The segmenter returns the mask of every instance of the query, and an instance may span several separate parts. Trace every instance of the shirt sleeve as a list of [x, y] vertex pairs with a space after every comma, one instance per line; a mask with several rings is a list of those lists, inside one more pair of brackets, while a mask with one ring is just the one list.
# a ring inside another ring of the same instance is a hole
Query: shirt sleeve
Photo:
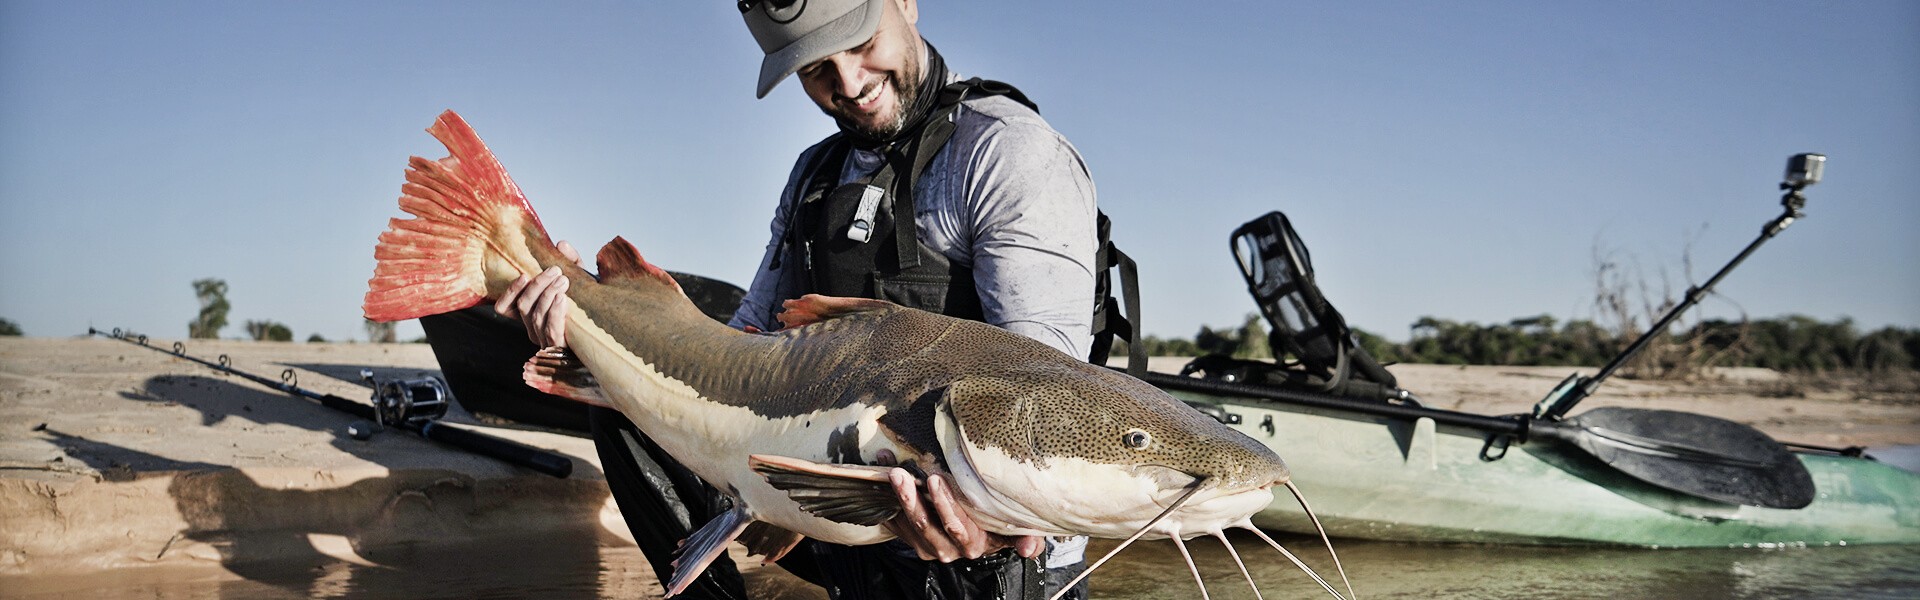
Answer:
[[770, 227], [771, 237], [746, 294], [727, 325], [737, 329], [751, 326], [764, 331], [776, 331], [785, 326], [775, 318], [782, 308], [782, 300], [797, 297], [797, 290], [791, 289], [791, 255], [783, 258], [778, 266], [774, 267], [774, 259], [784, 250], [782, 242], [801, 194], [806, 166], [815, 154], [826, 150], [818, 145], [801, 154], [796, 163], [783, 190]]
[[1095, 189], [1082, 157], [1064, 138], [1043, 123], [1015, 119], [1001, 122], [983, 136], [971, 155], [965, 191], [974, 233], [971, 243], [974, 277], [988, 323], [1032, 338], [1077, 358], [1086, 358], [1090, 350], [1097, 238]]

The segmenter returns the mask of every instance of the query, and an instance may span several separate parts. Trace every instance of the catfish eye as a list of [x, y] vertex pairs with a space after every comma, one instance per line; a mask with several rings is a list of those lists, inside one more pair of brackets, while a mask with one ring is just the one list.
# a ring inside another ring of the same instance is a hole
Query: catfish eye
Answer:
[[1151, 443], [1151, 436], [1145, 431], [1138, 429], [1131, 429], [1122, 435], [1121, 440], [1125, 447], [1135, 450], [1143, 450], [1149, 447]]

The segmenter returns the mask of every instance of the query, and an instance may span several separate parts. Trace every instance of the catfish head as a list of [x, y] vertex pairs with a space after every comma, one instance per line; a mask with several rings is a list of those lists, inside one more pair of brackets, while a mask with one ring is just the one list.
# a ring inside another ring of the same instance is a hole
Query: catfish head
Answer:
[[1043, 535], [1087, 535], [1121, 539], [1153, 523], [1147, 537], [1182, 537], [1217, 531], [1240, 524], [1272, 502], [1272, 486], [1287, 483], [1290, 474], [1282, 459], [1264, 445], [1204, 415], [1157, 388], [1121, 373], [1075, 361], [1039, 361], [1013, 369], [959, 380], [950, 385], [937, 411], [935, 429], [947, 464], [977, 518], [1003, 532]]

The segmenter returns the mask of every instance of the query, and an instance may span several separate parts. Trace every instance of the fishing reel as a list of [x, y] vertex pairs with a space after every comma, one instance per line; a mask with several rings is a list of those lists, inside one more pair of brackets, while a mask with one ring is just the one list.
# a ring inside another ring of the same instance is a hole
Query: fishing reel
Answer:
[[444, 417], [451, 403], [452, 395], [446, 384], [437, 377], [429, 376], [411, 379], [397, 379], [377, 380], [371, 369], [363, 369], [360, 374], [363, 381], [373, 387], [371, 401], [378, 426], [383, 428], [390, 427], [405, 427], [416, 428], [421, 425]]

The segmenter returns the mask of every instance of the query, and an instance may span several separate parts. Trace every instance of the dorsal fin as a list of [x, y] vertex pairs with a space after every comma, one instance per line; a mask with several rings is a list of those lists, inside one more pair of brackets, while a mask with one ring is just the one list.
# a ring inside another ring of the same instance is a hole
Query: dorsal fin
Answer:
[[809, 294], [797, 299], [788, 300], [783, 303], [784, 311], [776, 316], [787, 328], [798, 327], [849, 315], [874, 311], [883, 311], [899, 308], [897, 304], [877, 299], [826, 296], [815, 294]]
[[680, 292], [680, 285], [664, 270], [644, 260], [635, 246], [621, 236], [616, 236], [599, 251], [596, 257], [600, 280], [605, 283], [613, 283], [623, 281], [651, 281], [665, 284]]

